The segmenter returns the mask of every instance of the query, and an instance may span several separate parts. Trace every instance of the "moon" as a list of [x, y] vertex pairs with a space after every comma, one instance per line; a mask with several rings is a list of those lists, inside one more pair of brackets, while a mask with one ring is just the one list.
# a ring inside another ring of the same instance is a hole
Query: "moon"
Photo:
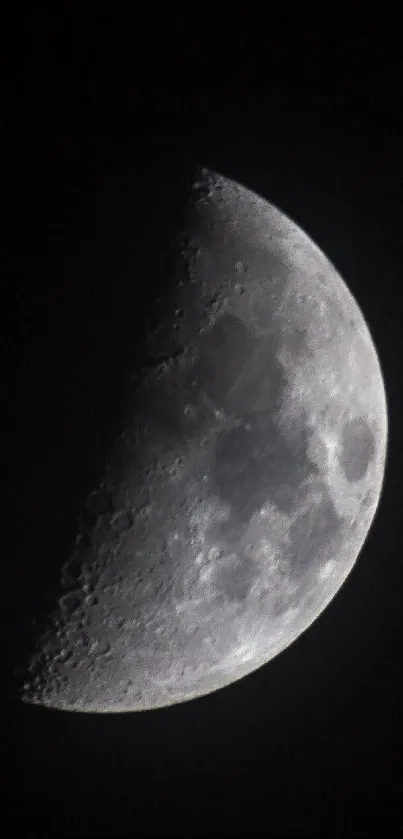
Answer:
[[387, 406], [380, 362], [362, 311], [332, 264], [306, 234], [278, 209], [240, 184], [210, 170], [199, 170], [192, 185], [186, 221], [174, 245], [175, 292], [147, 337], [149, 363], [133, 377], [120, 433], [106, 458], [103, 479], [88, 496], [77, 527], [77, 537], [62, 571], [60, 598], [33, 650], [21, 696], [23, 701], [73, 711], [118, 712], [152, 709], [190, 700], [227, 686], [268, 663], [297, 639], [328, 606], [354, 567], [375, 516], [382, 490], [387, 446]]

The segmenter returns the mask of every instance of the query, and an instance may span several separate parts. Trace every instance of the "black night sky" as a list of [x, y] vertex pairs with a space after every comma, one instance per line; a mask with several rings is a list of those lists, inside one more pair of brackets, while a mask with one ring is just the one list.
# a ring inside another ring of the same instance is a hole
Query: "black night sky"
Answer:
[[[8, 701], [4, 715], [3, 796], [13, 836], [363, 836], [402, 831], [402, 589], [400, 495], [403, 462], [401, 432], [402, 124], [398, 22], [352, 18], [328, 10], [315, 23], [294, 12], [281, 24], [234, 12], [219, 22], [204, 8], [193, 16], [152, 10], [142, 19], [120, 17], [114, 7], [95, 13], [97, 6], [62, 3], [24, 13], [3, 28], [5, 96], [3, 111], [6, 269], [4, 273], [2, 308], [6, 371], [2, 381], [6, 550], [3, 554], [3, 608]], [[166, 291], [167, 273], [160, 254], [181, 219], [183, 190], [192, 163], [216, 169], [268, 198], [307, 231], [346, 279], [370, 326], [385, 378], [390, 424], [386, 479], [378, 512], [357, 566], [330, 606], [301, 638], [267, 666], [226, 689], [186, 704], [148, 713], [100, 716], [62, 713], [21, 704], [12, 697], [33, 631], [32, 614], [44, 615], [52, 599], [80, 505], [119, 417], [125, 383], [135, 364], [144, 362], [144, 325], [152, 319], [156, 289]]]

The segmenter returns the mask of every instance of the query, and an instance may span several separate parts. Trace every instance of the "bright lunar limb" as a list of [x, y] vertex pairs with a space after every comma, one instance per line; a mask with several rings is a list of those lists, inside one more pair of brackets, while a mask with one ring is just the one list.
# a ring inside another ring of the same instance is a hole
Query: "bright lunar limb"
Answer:
[[387, 410], [380, 363], [361, 310], [336, 270], [307, 235], [272, 205], [239, 184], [202, 169], [193, 187], [186, 228], [178, 239], [175, 295], [149, 340], [150, 365], [133, 380], [133, 398], [117, 441], [106, 462], [103, 481], [88, 497], [72, 552], [62, 569], [63, 594], [32, 657], [22, 695], [26, 701], [67, 710], [114, 712], [157, 708], [204, 695], [253, 672], [289, 646], [325, 609], [353, 568], [373, 520], [382, 489], [387, 443]]

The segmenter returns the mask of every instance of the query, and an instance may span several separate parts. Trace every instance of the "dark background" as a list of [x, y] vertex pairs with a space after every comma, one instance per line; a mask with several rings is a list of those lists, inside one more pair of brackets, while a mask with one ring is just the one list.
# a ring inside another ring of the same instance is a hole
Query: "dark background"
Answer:
[[[368, 835], [402, 830], [402, 591], [400, 505], [402, 457], [401, 335], [402, 115], [400, 88], [400, 33], [396, 20], [352, 18], [328, 10], [321, 21], [291, 11], [281, 26], [272, 19], [237, 13], [221, 24], [202, 9], [193, 17], [150, 9], [146, 19], [122, 19], [112, 6], [107, 14], [63, 4], [23, 14], [3, 30], [5, 225], [7, 267], [4, 273], [2, 337], [7, 363], [3, 381], [4, 479], [7, 546], [3, 558], [5, 659], [11, 691], [4, 715], [4, 808], [14, 836], [149, 835]], [[261, 193], [299, 223], [329, 256], [351, 288], [370, 326], [385, 377], [390, 422], [387, 473], [379, 510], [355, 570], [325, 613], [293, 646], [258, 672], [220, 692], [184, 705], [148, 713], [98, 716], [62, 713], [23, 705], [11, 697], [34, 629], [30, 619], [52, 603], [63, 554], [75, 527], [76, 513], [118, 419], [125, 382], [143, 358], [144, 324], [152, 315], [156, 287], [169, 295], [168, 268], [160, 253], [180, 220], [189, 168], [194, 162], [213, 168]]]

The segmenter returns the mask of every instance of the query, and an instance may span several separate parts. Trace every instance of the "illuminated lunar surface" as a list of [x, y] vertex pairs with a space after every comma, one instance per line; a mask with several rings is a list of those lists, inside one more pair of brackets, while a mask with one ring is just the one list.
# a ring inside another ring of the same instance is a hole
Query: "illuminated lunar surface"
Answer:
[[63, 594], [34, 650], [22, 696], [25, 701], [68, 710], [110, 712], [151, 709], [206, 695], [256, 670], [291, 644], [325, 609], [353, 568], [371, 526], [382, 488], [387, 442], [387, 410], [381, 370], [371, 336], [359, 307], [333, 266], [302, 230], [265, 200], [221, 176], [203, 170], [193, 188], [186, 227], [178, 238], [175, 294], [149, 338], [151, 364], [137, 375], [119, 438], [107, 458], [103, 481], [90, 495], [78, 526], [76, 543], [62, 573]]

